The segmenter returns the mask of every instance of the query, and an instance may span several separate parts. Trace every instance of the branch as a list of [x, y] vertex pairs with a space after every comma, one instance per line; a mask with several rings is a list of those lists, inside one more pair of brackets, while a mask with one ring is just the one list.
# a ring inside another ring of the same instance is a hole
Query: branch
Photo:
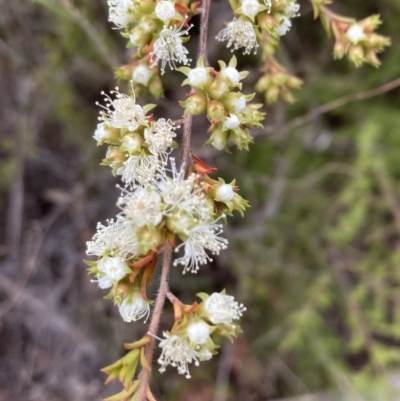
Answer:
[[[151, 335], [150, 341], [146, 349], [146, 360], [149, 366], [151, 366], [154, 353], [157, 329], [160, 321], [162, 310], [168, 292], [168, 282], [172, 253], [172, 247], [167, 240], [164, 247], [164, 256], [160, 284], [159, 290], [149, 328], [149, 332]], [[191, 154], [190, 145], [191, 141], [192, 121], [192, 115], [186, 115], [183, 120], [183, 136], [182, 149], [181, 172], [185, 172], [190, 162]], [[206, 63], [207, 42], [208, 20], [210, 4], [210, 0], [203, 0], [201, 16], [200, 41], [199, 48], [199, 57], [203, 57]], [[138, 392], [137, 401], [146, 401], [151, 393], [149, 389], [149, 382], [151, 371], [143, 368], [140, 377], [140, 383]]]

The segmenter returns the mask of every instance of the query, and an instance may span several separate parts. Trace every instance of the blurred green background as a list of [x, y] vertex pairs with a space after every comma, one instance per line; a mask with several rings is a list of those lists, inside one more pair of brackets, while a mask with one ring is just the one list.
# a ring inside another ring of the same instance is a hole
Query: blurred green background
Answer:
[[[152, 385], [159, 400], [170, 401], [389, 401], [400, 400], [400, 112], [400, 81], [375, 92], [368, 92], [400, 77], [400, 0], [336, 0], [331, 9], [358, 19], [380, 12], [384, 23], [379, 33], [392, 37], [393, 45], [382, 56], [382, 67], [377, 70], [367, 66], [355, 70], [345, 61], [332, 61], [333, 40], [327, 38], [319, 21], [313, 22], [311, 4], [300, 0], [302, 14], [284, 40], [278, 59], [293, 73], [304, 79], [304, 88], [296, 93], [297, 102], [290, 106], [280, 102], [266, 109], [265, 131], [259, 132], [250, 152], [235, 152], [231, 155], [203, 148], [207, 125], [202, 117], [195, 118], [193, 152], [218, 168], [218, 175], [228, 180], [235, 179], [252, 206], [243, 219], [235, 216], [226, 229], [231, 247], [196, 276], [182, 276], [180, 269], [172, 270], [171, 290], [186, 303], [192, 303], [195, 292], [228, 290], [249, 308], [241, 324], [244, 332], [233, 345], [222, 343], [220, 355], [192, 370], [192, 380], [186, 380], [171, 369], [162, 375], [155, 373]], [[98, 166], [105, 152], [92, 138], [98, 113], [95, 102], [101, 99], [100, 92], [115, 87], [112, 68], [130, 61], [124, 38], [108, 24], [106, 0], [0, 0], [0, 262], [0, 400], [83, 401], [97, 400], [118, 390], [118, 384], [103, 386], [104, 375], [98, 370], [123, 354], [122, 343], [134, 341], [147, 330], [143, 323], [124, 324], [115, 307], [86, 275], [85, 242], [93, 235], [97, 222], [115, 216], [118, 191], [108, 168]], [[209, 42], [210, 63], [215, 67], [218, 58], [229, 59], [231, 53], [213, 38], [232, 16], [227, 0], [212, 0]], [[163, 77], [166, 93], [155, 114], [177, 120], [182, 113], [177, 100], [184, 99], [185, 89], [177, 89], [184, 76], [170, 71]], [[260, 73], [257, 57], [238, 54], [240, 67], [250, 71], [243, 92], [250, 94]], [[318, 106], [346, 96], [342, 106], [330, 110]], [[195, 53], [199, 21], [196, 17], [189, 48]], [[162, 329], [169, 329], [173, 318], [169, 307], [163, 315]], [[152, 101], [144, 97], [139, 103]]]

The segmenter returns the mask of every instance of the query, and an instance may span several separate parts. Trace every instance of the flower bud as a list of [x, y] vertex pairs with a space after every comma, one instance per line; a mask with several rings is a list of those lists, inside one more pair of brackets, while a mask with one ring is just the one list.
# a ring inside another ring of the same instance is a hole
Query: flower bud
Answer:
[[155, 251], [159, 245], [161, 245], [164, 240], [164, 233], [160, 230], [152, 230], [146, 227], [144, 227], [137, 231], [137, 235], [139, 246], [138, 250], [140, 254], [145, 254], [149, 251]]
[[210, 85], [209, 92], [212, 98], [217, 99], [218, 99], [230, 91], [230, 88], [227, 81], [225, 80], [217, 79]]
[[346, 33], [346, 37], [352, 44], [356, 44], [360, 42], [361, 40], [366, 39], [366, 35], [365, 34], [363, 28], [360, 24], [354, 24], [349, 27], [349, 28]]
[[225, 111], [226, 111], [224, 106], [221, 102], [214, 100], [208, 104], [207, 110], [207, 114], [211, 119], [212, 120], [220, 119], [225, 115]]
[[228, 132], [226, 131], [222, 131], [220, 127], [219, 129], [218, 126], [212, 133], [212, 134], [209, 141], [208, 141], [212, 146], [218, 150], [223, 150], [227, 146], [228, 140]]
[[259, 0], [243, 0], [241, 8], [242, 8], [242, 12], [244, 16], [245, 15], [251, 18], [256, 16], [258, 14], [260, 6], [260, 3], [257, 1]]
[[129, 133], [124, 135], [121, 141], [122, 143], [122, 147], [121, 145], [120, 150], [124, 152], [128, 152], [130, 154], [137, 153], [141, 151], [141, 146], [143, 142], [143, 139], [139, 134], [135, 133]]
[[179, 211], [175, 213], [174, 213], [169, 217], [167, 219], [166, 225], [169, 230], [174, 233], [185, 233], [193, 227], [196, 223], [196, 221], [184, 211]]
[[231, 85], [235, 85], [239, 83], [241, 79], [239, 71], [236, 68], [228, 66], [220, 71], [218, 75], [218, 78], [222, 78], [227, 80]]
[[180, 102], [183, 107], [185, 107], [185, 114], [190, 114], [197, 115], [201, 114], [205, 112], [207, 107], [207, 97], [204, 95], [200, 93], [195, 93], [189, 97], [186, 101]]
[[223, 183], [225, 184], [220, 185], [216, 187], [214, 192], [215, 194], [215, 200], [218, 201], [226, 203], [232, 201], [234, 197], [235, 193], [233, 190], [233, 187], [229, 184]]
[[272, 83], [272, 78], [271, 74], [266, 74], [268, 75], [263, 75], [258, 81], [256, 85], [256, 90], [260, 92], [267, 90], [271, 85]]
[[195, 88], [199, 88], [201, 89], [207, 86], [211, 83], [211, 78], [210, 74], [205, 67], [198, 67], [190, 70], [188, 77], [188, 80], [190, 85]]
[[240, 127], [241, 122], [237, 115], [233, 114], [229, 114], [231, 115], [225, 119], [224, 124], [225, 127], [230, 130], [234, 130]]
[[140, 20], [139, 25], [145, 33], [153, 33], [157, 30], [158, 24], [156, 20], [155, 19], [148, 16], [142, 16]]
[[153, 75], [148, 84], [147, 88], [150, 94], [156, 98], [159, 98], [163, 96], [163, 86], [160, 77], [157, 75]]
[[121, 152], [119, 147], [110, 147], [106, 155], [105, 161], [113, 167], [118, 168], [122, 166], [124, 162], [125, 158], [125, 153]]
[[243, 112], [246, 108], [246, 100], [245, 96], [240, 93], [236, 92], [230, 92], [221, 99], [222, 103], [224, 104], [228, 111], [232, 112], [239, 113]]
[[174, 5], [171, 1], [167, 0], [161, 0], [157, 5], [155, 8], [155, 13], [158, 19], [159, 19], [164, 22], [168, 21], [174, 18], [175, 14], [175, 9]]
[[208, 324], [202, 320], [197, 320], [199, 321], [193, 321], [195, 322], [189, 324], [187, 328], [187, 334], [190, 341], [195, 344], [198, 345], [206, 344], [210, 336], [210, 329]]
[[334, 47], [333, 54], [335, 59], [342, 59], [346, 52], [346, 44], [341, 41], [336, 41]]
[[356, 67], [360, 66], [364, 61], [365, 60], [364, 55], [364, 51], [362, 47], [363, 46], [352, 46], [349, 51], [349, 53], [348, 55], [350, 60], [354, 63]]
[[109, 126], [105, 123], [98, 123], [97, 127], [93, 136], [93, 138], [97, 141], [99, 146], [100, 145], [106, 143], [115, 143], [119, 141], [119, 138], [120, 130], [113, 127]]
[[288, 77], [287, 82], [287, 86], [292, 89], [297, 89], [301, 87], [303, 83], [301, 79], [297, 78], [298, 77], [292, 75]]
[[377, 68], [380, 66], [380, 62], [376, 55], [374, 51], [369, 51], [366, 56], [365, 59], [366, 62], [372, 65]]
[[148, 43], [151, 37], [151, 34], [144, 31], [142, 27], [138, 25], [131, 32], [129, 36], [130, 37], [130, 41], [134, 46], [139, 47], [143, 46]]
[[140, 65], [134, 68], [132, 76], [133, 81], [142, 85], [147, 86], [149, 81], [155, 73], [145, 64], [140, 64]]
[[265, 96], [266, 98], [266, 102], [269, 104], [275, 103], [278, 99], [280, 92], [279, 88], [277, 87], [272, 87], [266, 92]]
[[151, 13], [154, 9], [155, 5], [155, 1], [153, 0], [133, 0], [134, 5], [137, 11], [141, 12], [139, 13], [147, 14]]

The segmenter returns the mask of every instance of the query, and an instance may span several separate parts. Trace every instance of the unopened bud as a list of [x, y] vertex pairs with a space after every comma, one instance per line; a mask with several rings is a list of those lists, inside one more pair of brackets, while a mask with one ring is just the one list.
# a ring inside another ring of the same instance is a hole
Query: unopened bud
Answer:
[[167, 0], [161, 0], [157, 5], [155, 9], [155, 13], [158, 19], [159, 19], [164, 22], [171, 20], [175, 15], [175, 9], [174, 5], [171, 1]]
[[235, 85], [239, 83], [241, 79], [239, 71], [236, 68], [228, 66], [220, 71], [217, 78], [221, 78], [227, 80], [230, 84]]
[[113, 127], [109, 126], [105, 123], [98, 123], [97, 127], [93, 136], [93, 138], [97, 141], [99, 146], [100, 145], [106, 143], [117, 143], [119, 140], [120, 130]]
[[350, 60], [354, 63], [356, 67], [360, 66], [364, 61], [365, 60], [364, 53], [362, 46], [352, 46], [349, 51], [349, 53], [348, 55]]
[[145, 33], [152, 33], [156, 31], [157, 30], [158, 24], [156, 20], [155, 19], [148, 16], [142, 16], [140, 20], [139, 25]]
[[209, 92], [211, 96], [215, 99], [218, 99], [230, 91], [230, 88], [227, 81], [226, 80], [216, 79], [210, 86]]
[[221, 101], [225, 106], [228, 111], [236, 113], [240, 113], [244, 111], [246, 107], [246, 98], [241, 93], [235, 92], [230, 92], [221, 99]]
[[164, 240], [164, 234], [160, 229], [152, 230], [146, 227], [144, 227], [137, 231], [137, 236], [139, 244], [138, 250], [140, 254], [145, 254], [150, 251], [155, 251], [159, 245], [161, 245]]
[[230, 130], [234, 130], [240, 127], [241, 122], [237, 115], [233, 114], [229, 114], [231, 115], [225, 119], [224, 124], [225, 127]]
[[150, 33], [145, 32], [141, 26], [136, 26], [131, 32], [129, 38], [130, 36], [130, 42], [135, 46], [139, 47], [144, 45], [149, 41], [151, 37]]
[[210, 74], [205, 67], [198, 67], [193, 69], [189, 72], [188, 79], [190, 85], [195, 88], [203, 88], [211, 83], [211, 78]]
[[133, 81], [143, 85], [146, 86], [151, 78], [154, 74], [154, 73], [148, 66], [144, 64], [140, 64], [140, 65], [136, 67], [133, 71], [132, 77]]
[[214, 100], [208, 104], [207, 110], [207, 114], [210, 118], [212, 120], [220, 119], [224, 116], [226, 111], [224, 106], [221, 102]]
[[223, 150], [227, 146], [228, 138], [228, 133], [227, 131], [223, 131], [218, 127], [213, 131], [209, 141], [208, 141], [212, 146], [218, 150]]
[[147, 88], [150, 94], [156, 98], [159, 98], [163, 96], [163, 87], [162, 82], [159, 76], [157, 75], [153, 75], [148, 84]]
[[135, 133], [128, 133], [123, 136], [122, 141], [122, 145], [120, 149], [121, 151], [131, 153], [129, 154], [137, 153], [141, 151], [141, 146], [143, 142], [143, 139], [139, 134]]
[[207, 107], [207, 98], [204, 94], [196, 93], [192, 95], [185, 101], [180, 103], [184, 108], [185, 106], [185, 114], [199, 115], [205, 112]]

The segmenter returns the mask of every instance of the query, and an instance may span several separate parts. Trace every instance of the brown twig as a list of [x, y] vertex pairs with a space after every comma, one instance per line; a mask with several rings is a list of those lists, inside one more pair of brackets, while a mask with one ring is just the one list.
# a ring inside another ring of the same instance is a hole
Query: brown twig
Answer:
[[[152, 318], [149, 327], [149, 334], [155, 335], [158, 327], [163, 307], [168, 290], [168, 282], [172, 252], [172, 247], [167, 241], [164, 248], [164, 255], [159, 290], [153, 312]], [[150, 377], [151, 371], [143, 369], [140, 376], [140, 383], [137, 401], [146, 401], [146, 394]], [[156, 339], [151, 335], [150, 341], [146, 349], [146, 361], [151, 366], [152, 359], [153, 357]]]

